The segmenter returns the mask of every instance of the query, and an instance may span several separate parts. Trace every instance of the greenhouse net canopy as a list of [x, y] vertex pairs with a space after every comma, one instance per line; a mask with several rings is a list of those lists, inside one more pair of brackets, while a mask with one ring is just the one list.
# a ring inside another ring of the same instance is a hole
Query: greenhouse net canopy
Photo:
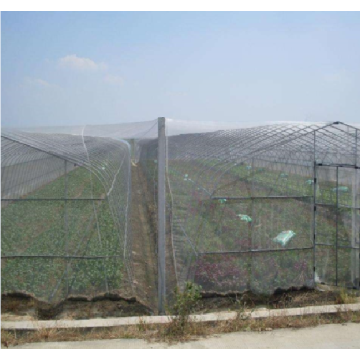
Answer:
[[[315, 282], [359, 288], [360, 178], [360, 130], [358, 126], [340, 123], [324, 124], [280, 124], [241, 128], [237, 123], [209, 123], [178, 121], [160, 118], [150, 122], [106, 125], [31, 128], [18, 130], [2, 128], [2, 293], [25, 293], [50, 303], [57, 303], [69, 297], [92, 298], [105, 295], [116, 295], [126, 298], [135, 297], [145, 303], [154, 304], [162, 297], [170, 302], [176, 285], [182, 289], [188, 280], [201, 285], [204, 292], [219, 293], [239, 293], [247, 290], [268, 294], [280, 289], [315, 287]], [[132, 222], [141, 223], [141, 219], [134, 218], [134, 177], [141, 174], [141, 191], [148, 209], [154, 209], [148, 223], [156, 230], [155, 239], [144, 237], [143, 242], [157, 242], [152, 255], [157, 267], [157, 281], [153, 284], [145, 284], [138, 277], [134, 260]], [[145, 285], [158, 288], [158, 299], [147, 300], [143, 290]], [[164, 122], [164, 132], [159, 124]]]

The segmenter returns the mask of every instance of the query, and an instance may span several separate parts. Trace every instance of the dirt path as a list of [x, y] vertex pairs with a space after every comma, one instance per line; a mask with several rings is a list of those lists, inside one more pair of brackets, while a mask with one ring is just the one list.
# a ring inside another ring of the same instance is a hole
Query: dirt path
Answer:
[[132, 166], [132, 203], [131, 212], [132, 245], [133, 251], [132, 256], [133, 262], [134, 280], [137, 296], [140, 301], [154, 310], [157, 308], [157, 289], [156, 285], [157, 273], [156, 248], [156, 221], [155, 206], [153, 202], [153, 195], [148, 189], [144, 175], [139, 164], [136, 166]]

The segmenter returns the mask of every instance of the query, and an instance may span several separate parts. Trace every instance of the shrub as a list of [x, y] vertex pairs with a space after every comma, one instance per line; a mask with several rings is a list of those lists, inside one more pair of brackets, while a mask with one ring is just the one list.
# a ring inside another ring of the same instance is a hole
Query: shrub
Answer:
[[181, 291], [177, 288], [175, 291], [175, 301], [173, 305], [170, 309], [170, 314], [174, 316], [166, 329], [167, 335], [173, 336], [177, 336], [182, 335], [186, 332], [187, 327], [189, 323], [189, 316], [196, 306], [201, 296], [200, 292], [202, 287], [190, 282], [186, 282], [184, 291]]

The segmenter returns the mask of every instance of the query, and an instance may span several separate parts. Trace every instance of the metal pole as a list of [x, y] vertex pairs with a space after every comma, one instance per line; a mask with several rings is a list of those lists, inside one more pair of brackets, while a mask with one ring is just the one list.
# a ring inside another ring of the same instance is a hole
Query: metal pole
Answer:
[[[254, 208], [255, 195], [254, 186], [254, 174], [255, 176], [254, 167], [255, 163], [254, 156], [251, 160], [251, 212], [251, 216], [252, 220], [250, 224], [250, 230], [251, 228], [250, 237], [250, 250], [252, 251], [253, 249], [254, 244], [255, 230], [254, 221], [256, 221], [256, 216]], [[249, 273], [248, 290], [252, 290], [253, 286], [253, 256], [252, 252], [249, 255], [250, 259], [248, 260], [249, 262], [249, 268], [248, 266]]]
[[314, 146], [313, 152], [314, 150], [313, 163], [313, 216], [312, 222], [313, 252], [313, 277], [314, 289], [316, 285], [316, 241], [317, 241], [316, 237], [316, 233], [317, 227], [316, 229], [317, 221], [317, 216], [316, 212], [317, 208], [316, 209], [317, 203], [317, 191], [318, 181], [317, 177], [316, 156], [316, 132], [314, 132], [314, 142], [313, 146]]
[[360, 170], [357, 169], [357, 160], [358, 136], [358, 132], [356, 129], [355, 136], [355, 154], [354, 152], [355, 159], [354, 163], [356, 168], [353, 170], [352, 189], [352, 236], [351, 245], [352, 249], [351, 260], [351, 280], [354, 287], [359, 288], [360, 284], [360, 257], [359, 246], [360, 248], [359, 220], [358, 215], [360, 203], [359, 202], [360, 184], [360, 180], [359, 176]]
[[158, 157], [157, 161], [158, 167], [158, 314], [165, 314], [165, 263], [166, 219], [165, 207], [166, 205], [166, 168], [166, 144], [165, 121], [165, 117], [158, 117]]
[[338, 232], [339, 214], [339, 171], [339, 167], [336, 167], [336, 286], [338, 286]]
[[[65, 170], [64, 181], [64, 215], [65, 245], [65, 253], [67, 257], [69, 255], [68, 250], [69, 243], [68, 234], [68, 220], [67, 205], [68, 189], [67, 168], [67, 160], [65, 160], [65, 167], [64, 172]], [[67, 258], [66, 263], [66, 298], [69, 294], [69, 262]]]
[[359, 252], [357, 248], [359, 240], [359, 232], [357, 215], [358, 209], [357, 210], [358, 205], [358, 201], [357, 196], [358, 198], [359, 185], [357, 175], [358, 170], [354, 168], [352, 176], [352, 210], [351, 208], [352, 214], [352, 229], [351, 248], [352, 246], [351, 255], [351, 279], [353, 286], [359, 287], [359, 284], [356, 284], [357, 274], [358, 270]]

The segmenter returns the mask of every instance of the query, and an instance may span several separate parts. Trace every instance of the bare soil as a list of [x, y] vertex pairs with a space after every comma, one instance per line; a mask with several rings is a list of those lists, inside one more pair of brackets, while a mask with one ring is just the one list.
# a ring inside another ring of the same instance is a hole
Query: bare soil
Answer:
[[132, 204], [131, 208], [132, 214], [131, 218], [132, 240], [132, 246], [133, 250], [132, 255], [135, 290], [140, 301], [147, 305], [151, 309], [156, 309], [157, 297], [157, 271], [156, 248], [156, 207], [154, 203], [154, 196], [148, 188], [148, 185], [140, 165], [132, 166]]
[[15, 294], [13, 295], [2, 295], [1, 308], [1, 317], [2, 321], [30, 320], [67, 319], [80, 319], [99, 318], [116, 317], [133, 316], [152, 315], [151, 310], [144, 305], [134, 299], [108, 298], [103, 298], [90, 301], [81, 299], [82, 300], [69, 299], [55, 306], [46, 304], [39, 302], [33, 298]]
[[320, 291], [316, 289], [307, 289], [292, 289], [273, 294], [268, 296], [256, 294], [250, 292], [246, 292], [242, 294], [225, 294], [227, 295], [203, 293], [196, 310], [195, 312], [204, 313], [222, 310], [237, 310], [240, 308], [248, 308], [252, 309], [261, 308], [277, 309], [302, 307], [309, 306], [314, 306], [334, 304], [339, 302], [339, 290], [335, 291], [330, 290], [326, 291]]

